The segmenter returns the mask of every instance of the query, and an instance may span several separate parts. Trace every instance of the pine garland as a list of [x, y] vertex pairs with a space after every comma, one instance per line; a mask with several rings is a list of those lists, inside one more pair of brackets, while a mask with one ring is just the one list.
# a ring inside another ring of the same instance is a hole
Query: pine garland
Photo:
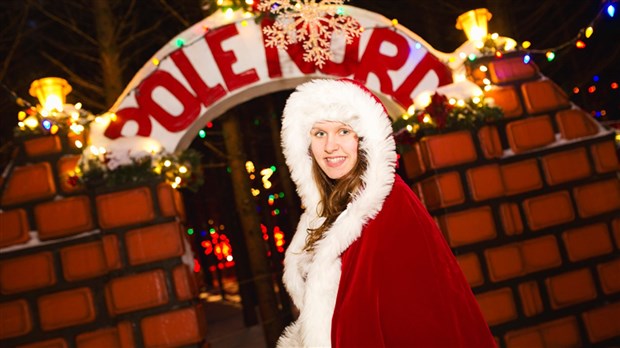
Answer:
[[399, 146], [406, 146], [417, 141], [424, 136], [451, 132], [461, 130], [471, 130], [478, 129], [484, 125], [490, 123], [497, 121], [503, 117], [503, 112], [499, 107], [491, 106], [481, 98], [471, 98], [462, 102], [450, 101], [446, 96], [436, 93], [431, 98], [431, 103], [426, 107], [416, 112], [412, 115], [405, 115], [393, 122], [393, 128], [396, 139]]

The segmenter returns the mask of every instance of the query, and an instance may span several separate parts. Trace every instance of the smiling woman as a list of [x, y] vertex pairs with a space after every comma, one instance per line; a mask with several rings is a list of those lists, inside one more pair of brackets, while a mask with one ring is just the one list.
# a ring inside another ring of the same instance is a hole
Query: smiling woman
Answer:
[[331, 179], [339, 179], [350, 172], [357, 162], [358, 140], [357, 134], [348, 126], [340, 122], [328, 121], [315, 122], [311, 130], [311, 149], [314, 159], [322, 171]]
[[382, 104], [369, 90], [352, 80], [315, 80], [299, 86], [289, 98], [283, 113], [282, 140], [284, 154], [305, 209], [285, 257], [284, 284], [299, 312], [299, 318], [285, 330], [278, 343], [278, 347], [378, 347], [451, 346], [491, 347], [495, 344], [471, 291], [454, 257], [433, 220], [413, 192], [395, 172], [396, 154], [391, 122]]

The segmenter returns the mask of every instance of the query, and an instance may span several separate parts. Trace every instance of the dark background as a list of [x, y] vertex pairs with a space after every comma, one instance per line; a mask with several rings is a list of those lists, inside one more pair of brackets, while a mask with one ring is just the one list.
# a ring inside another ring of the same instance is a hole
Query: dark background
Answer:
[[[520, 43], [527, 39], [533, 44], [529, 49], [540, 53], [531, 55], [544, 75], [556, 82], [570, 96], [571, 100], [605, 124], [620, 121], [620, 89], [612, 89], [610, 84], [620, 82], [620, 38], [619, 12], [612, 18], [601, 12], [608, 1], [588, 0], [485, 0], [452, 0], [448, 1], [426, 0], [350, 0], [347, 4], [377, 12], [402, 24], [441, 52], [452, 52], [466, 40], [464, 33], [455, 28], [456, 18], [466, 11], [481, 7], [487, 7], [493, 15], [488, 30], [513, 39]], [[57, 76], [67, 79], [74, 89], [68, 97], [68, 103], [82, 102], [86, 109], [98, 115], [109, 108], [100, 90], [103, 83], [97, 45], [92, 41], [96, 33], [93, 25], [92, 0], [6, 0], [0, 2], [0, 74], [0, 143], [2, 158], [0, 170], [7, 164], [12, 146], [12, 132], [17, 122], [19, 108], [9, 90], [34, 104], [36, 100], [28, 94], [30, 83], [40, 77]], [[154, 53], [189, 26], [203, 18], [200, 0], [110, 0], [114, 14], [118, 18], [119, 32], [123, 42], [122, 59], [123, 76], [125, 85]], [[207, 139], [196, 138], [191, 146], [202, 153], [207, 182], [198, 193], [185, 192], [190, 225], [206, 230], [211, 225], [225, 224], [231, 230], [238, 230], [220, 125], [217, 120], [207, 130]], [[253, 100], [236, 108], [241, 117], [245, 146], [249, 156], [259, 170], [276, 164], [270, 124], [272, 118], [278, 118], [289, 91], [285, 91]], [[257, 198], [263, 220], [273, 226], [279, 224], [290, 232], [290, 222], [270, 215], [268, 209], [282, 208], [284, 217], [286, 208], [280, 199], [274, 206], [267, 206], [263, 198]], [[589, 24], [594, 24], [594, 35], [586, 41], [587, 48], [577, 49], [572, 42]], [[549, 63], [543, 55], [547, 49], [556, 50], [556, 58]], [[272, 194], [281, 191], [280, 183], [274, 174]], [[586, 91], [592, 86], [596, 87], [594, 94]], [[252, 183], [259, 188], [260, 178]], [[572, 92], [575, 87], [579, 88], [579, 93]]]

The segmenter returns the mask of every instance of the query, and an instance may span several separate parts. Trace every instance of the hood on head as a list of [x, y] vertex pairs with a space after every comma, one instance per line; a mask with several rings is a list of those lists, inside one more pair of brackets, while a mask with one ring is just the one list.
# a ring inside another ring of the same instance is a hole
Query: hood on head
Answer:
[[310, 207], [316, 206], [320, 200], [319, 192], [312, 175], [312, 161], [310, 151], [310, 130], [316, 121], [335, 121], [349, 125], [361, 139], [358, 147], [367, 155], [368, 167], [362, 178], [365, 191], [376, 181], [376, 185], [385, 185], [387, 180], [392, 180], [397, 158], [390, 119], [383, 104], [368, 89], [354, 81], [344, 79], [340, 80], [318, 79], [299, 85], [287, 100], [283, 113], [281, 136], [284, 155], [303, 205]]

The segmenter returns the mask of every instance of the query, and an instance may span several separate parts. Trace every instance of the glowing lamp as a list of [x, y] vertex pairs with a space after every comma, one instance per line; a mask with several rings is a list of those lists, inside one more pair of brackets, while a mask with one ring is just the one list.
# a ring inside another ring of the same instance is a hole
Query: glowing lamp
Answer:
[[42, 110], [51, 111], [53, 110], [62, 111], [66, 100], [66, 96], [72, 91], [72, 88], [65, 79], [54, 77], [48, 77], [33, 81], [30, 87], [29, 93], [38, 99], [41, 106]]
[[482, 42], [488, 33], [487, 23], [491, 19], [492, 15], [486, 8], [478, 8], [480, 9], [471, 10], [460, 15], [457, 19], [456, 28], [464, 31], [469, 41], [478, 42]]

